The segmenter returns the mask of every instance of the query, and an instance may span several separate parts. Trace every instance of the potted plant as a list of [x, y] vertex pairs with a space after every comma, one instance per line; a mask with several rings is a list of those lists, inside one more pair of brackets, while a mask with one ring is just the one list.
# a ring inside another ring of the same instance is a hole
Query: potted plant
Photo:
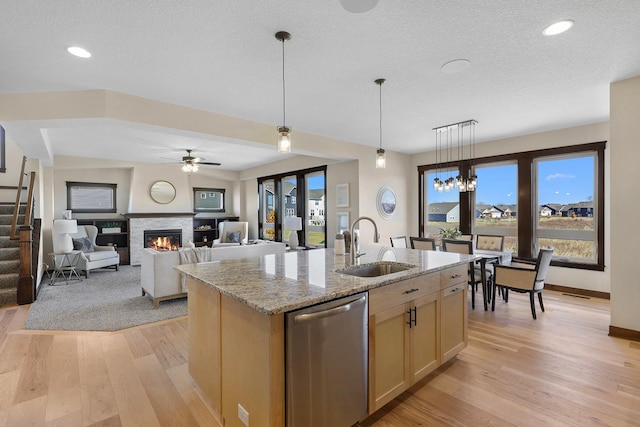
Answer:
[[121, 233], [121, 224], [118, 222], [107, 222], [102, 225], [101, 230], [102, 234], [110, 234]]
[[440, 228], [439, 231], [439, 235], [441, 239], [458, 239], [462, 234], [460, 230], [456, 227], [451, 227], [453, 228]]

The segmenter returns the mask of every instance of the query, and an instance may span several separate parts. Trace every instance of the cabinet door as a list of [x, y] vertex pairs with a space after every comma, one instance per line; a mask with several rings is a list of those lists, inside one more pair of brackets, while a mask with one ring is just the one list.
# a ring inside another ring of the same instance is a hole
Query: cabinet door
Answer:
[[415, 383], [437, 368], [440, 363], [440, 322], [439, 291], [415, 300], [413, 306], [416, 310], [412, 313], [415, 321], [411, 328], [411, 384]]
[[446, 288], [441, 291], [441, 363], [445, 362], [454, 356], [467, 345], [467, 288], [466, 283], [459, 283]]
[[408, 305], [402, 304], [369, 317], [370, 333], [369, 340], [369, 414], [374, 412], [403, 392], [410, 384], [408, 360], [409, 330], [407, 323], [409, 317], [407, 313]]

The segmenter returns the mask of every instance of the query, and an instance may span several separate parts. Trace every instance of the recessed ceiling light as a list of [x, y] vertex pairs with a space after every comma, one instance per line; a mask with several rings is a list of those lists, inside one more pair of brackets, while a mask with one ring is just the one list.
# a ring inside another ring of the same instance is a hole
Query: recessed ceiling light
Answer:
[[83, 58], [90, 58], [92, 54], [83, 48], [76, 46], [72, 46], [67, 48], [67, 51], [71, 54], [78, 57]]
[[562, 20], [551, 25], [544, 29], [543, 34], [547, 36], [551, 36], [560, 34], [569, 30], [574, 24], [574, 20]]
[[339, 0], [345, 10], [352, 13], [363, 13], [368, 11], [374, 8], [377, 4], [379, 0]]
[[441, 66], [441, 71], [450, 74], [457, 73], [465, 70], [470, 67], [471, 63], [468, 59], [457, 59], [448, 62]]

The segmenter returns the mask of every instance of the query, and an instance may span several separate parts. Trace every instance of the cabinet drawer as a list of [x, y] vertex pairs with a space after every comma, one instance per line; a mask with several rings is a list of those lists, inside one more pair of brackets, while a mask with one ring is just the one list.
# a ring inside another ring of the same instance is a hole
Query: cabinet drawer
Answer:
[[439, 291], [440, 287], [440, 277], [439, 273], [433, 273], [412, 278], [388, 285], [373, 289], [369, 291], [369, 313], [371, 315], [395, 306], [401, 304], [408, 302], [420, 297]]
[[440, 272], [440, 285], [441, 289], [460, 283], [466, 283], [468, 280], [468, 264], [458, 266], [454, 267], [444, 270]]

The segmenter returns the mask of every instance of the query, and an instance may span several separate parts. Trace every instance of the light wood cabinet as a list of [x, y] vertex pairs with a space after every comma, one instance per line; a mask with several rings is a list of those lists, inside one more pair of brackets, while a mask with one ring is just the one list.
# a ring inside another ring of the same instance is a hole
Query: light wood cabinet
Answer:
[[467, 265], [461, 265], [430, 274], [402, 281], [369, 291], [369, 414], [373, 413], [389, 402], [415, 383], [422, 379], [446, 361], [453, 357], [467, 345]]
[[[460, 351], [466, 347], [468, 341], [467, 336], [467, 318], [468, 314], [467, 301], [467, 281], [466, 266], [463, 265], [465, 274], [454, 279], [443, 281], [442, 283], [448, 285], [441, 290], [441, 364], [454, 357]], [[457, 275], [457, 273], [451, 274], [447, 273], [447, 277], [451, 278]]]
[[439, 274], [431, 274], [400, 282], [370, 291], [369, 344], [369, 413], [373, 413], [439, 366]]

